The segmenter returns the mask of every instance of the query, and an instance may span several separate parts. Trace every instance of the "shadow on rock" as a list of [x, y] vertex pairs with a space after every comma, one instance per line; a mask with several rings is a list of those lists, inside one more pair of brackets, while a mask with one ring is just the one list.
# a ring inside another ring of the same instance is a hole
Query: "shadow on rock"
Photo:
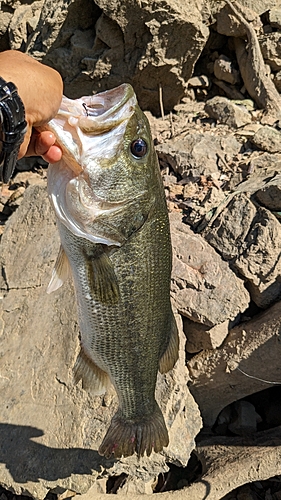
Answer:
[[[37, 481], [41, 478], [50, 481], [68, 477], [72, 474], [87, 474], [91, 475], [93, 470], [99, 472], [105, 467], [109, 465], [109, 461], [99, 455], [97, 451], [89, 449], [76, 448], [64, 449], [48, 447], [32, 440], [34, 438], [38, 438], [44, 434], [42, 430], [29, 426], [24, 426], [8, 424], [0, 424], [0, 462], [5, 464], [15, 481], [19, 483], [25, 483], [29, 481]], [[113, 460], [110, 461], [112, 466]]]

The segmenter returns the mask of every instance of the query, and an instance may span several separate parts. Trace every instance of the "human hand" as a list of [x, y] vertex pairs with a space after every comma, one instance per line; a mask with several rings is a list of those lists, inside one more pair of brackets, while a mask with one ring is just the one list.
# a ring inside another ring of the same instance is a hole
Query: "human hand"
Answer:
[[40, 131], [40, 128], [55, 116], [59, 108], [62, 98], [63, 86], [61, 77], [58, 72], [51, 68], [40, 63], [31, 57], [19, 51], [9, 50], [0, 53], [0, 75], [7, 81], [13, 82], [18, 87], [18, 93], [24, 103], [27, 125], [27, 131], [19, 152], [18, 159], [24, 156], [41, 156], [48, 162], [53, 163], [59, 161], [62, 155], [61, 149], [55, 143], [56, 139], [53, 133], [46, 131]]

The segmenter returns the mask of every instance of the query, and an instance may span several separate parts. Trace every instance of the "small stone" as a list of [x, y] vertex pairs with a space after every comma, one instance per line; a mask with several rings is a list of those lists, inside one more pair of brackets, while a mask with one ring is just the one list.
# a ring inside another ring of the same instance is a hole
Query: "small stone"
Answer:
[[279, 93], [281, 93], [281, 71], [276, 72], [278, 73], [274, 73], [273, 81], [275, 85], [275, 86]]
[[252, 138], [251, 142], [260, 149], [267, 152], [272, 153], [281, 153], [281, 132], [272, 127], [267, 125], [260, 127]]
[[168, 188], [170, 196], [170, 197], [174, 197], [181, 196], [183, 195], [184, 187], [184, 186], [177, 184], [169, 184]]
[[228, 99], [224, 97], [219, 96], [215, 96], [215, 97], [207, 101], [204, 109], [209, 116], [214, 119], [231, 127], [239, 128], [249, 123], [251, 123], [252, 119], [250, 114], [245, 106], [241, 105], [237, 105]]
[[69, 490], [65, 490], [63, 493], [59, 494], [57, 500], [65, 500], [73, 498], [75, 495], [76, 497], [76, 492]]
[[212, 327], [198, 323], [196, 323], [185, 317], [183, 321], [183, 326], [186, 337], [186, 348], [187, 352], [192, 353], [198, 352], [203, 349], [216, 349], [221, 345], [228, 334], [229, 330], [229, 321], [224, 322], [216, 325]]
[[281, 70], [281, 59], [280, 55], [281, 45], [281, 32], [272, 32], [260, 37], [259, 36], [259, 41], [262, 54], [264, 59], [267, 64], [269, 64], [272, 71], [276, 72]]
[[277, 176], [274, 180], [268, 183], [261, 189], [257, 191], [255, 195], [259, 202], [263, 205], [270, 210], [277, 211], [281, 211], [281, 176]]
[[238, 83], [240, 80], [240, 74], [238, 70], [234, 67], [233, 63], [228, 57], [224, 55], [220, 55], [220, 57], [214, 61], [214, 71], [215, 77], [219, 79], [219, 80], [223, 80], [230, 84], [234, 85]]
[[191, 198], [193, 198], [198, 192], [198, 186], [196, 183], [192, 183], [190, 182], [184, 186], [183, 195], [184, 200]]
[[188, 86], [194, 88], [209, 88], [211, 85], [211, 81], [206, 75], [203, 75], [199, 76], [195, 76], [189, 79], [188, 82]]
[[255, 407], [251, 403], [247, 401], [242, 400], [240, 401], [236, 401], [232, 406], [232, 410], [231, 421], [228, 426], [228, 429], [235, 434], [242, 436], [252, 434], [257, 431], [257, 421], [259, 417], [256, 412]]

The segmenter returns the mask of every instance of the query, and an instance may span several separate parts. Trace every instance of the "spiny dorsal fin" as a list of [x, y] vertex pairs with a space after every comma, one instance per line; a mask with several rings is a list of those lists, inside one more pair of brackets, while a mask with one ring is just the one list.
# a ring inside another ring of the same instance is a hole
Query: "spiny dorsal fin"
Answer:
[[107, 253], [103, 252], [90, 260], [91, 284], [93, 292], [101, 303], [108, 304], [115, 304], [119, 302], [120, 296], [119, 287], [117, 279], [115, 273], [113, 265]]
[[71, 274], [70, 269], [69, 261], [62, 246], [60, 246], [59, 252], [52, 274], [52, 276], [47, 289], [47, 293], [49, 294], [55, 291], [63, 285], [63, 284]]
[[110, 380], [106, 372], [101, 369], [87, 356], [82, 347], [75, 363], [73, 370], [75, 383], [78, 383], [81, 378], [82, 380], [82, 388], [90, 392], [94, 395], [100, 395], [105, 393], [111, 384]]
[[170, 340], [167, 348], [159, 362], [159, 369], [160, 373], [166, 373], [173, 368], [178, 358], [179, 344], [179, 338], [178, 331], [175, 319], [172, 313], [171, 326], [171, 331]]

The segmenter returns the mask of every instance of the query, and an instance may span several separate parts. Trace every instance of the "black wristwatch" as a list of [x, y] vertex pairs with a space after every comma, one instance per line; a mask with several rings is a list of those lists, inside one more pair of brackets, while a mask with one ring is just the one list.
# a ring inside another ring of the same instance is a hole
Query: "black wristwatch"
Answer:
[[25, 120], [25, 111], [23, 103], [17, 92], [17, 87], [11, 82], [7, 83], [4, 79], [0, 77], [0, 180], [5, 183], [7, 183], [11, 177], [14, 171], [20, 146], [23, 142], [27, 127], [27, 124]]

